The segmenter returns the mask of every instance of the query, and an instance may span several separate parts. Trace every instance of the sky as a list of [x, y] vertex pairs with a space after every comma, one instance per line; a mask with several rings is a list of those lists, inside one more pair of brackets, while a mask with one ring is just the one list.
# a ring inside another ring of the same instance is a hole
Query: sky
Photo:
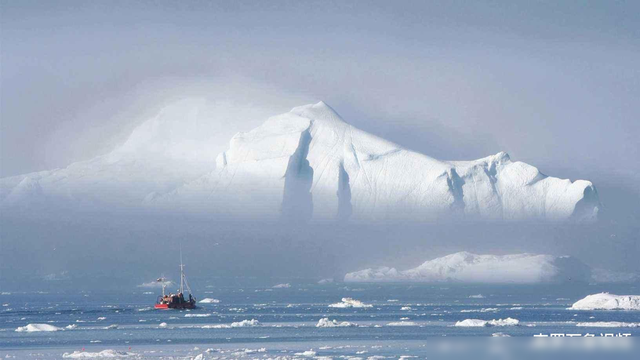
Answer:
[[[174, 100], [186, 97], [200, 97], [222, 105], [225, 127], [220, 136], [222, 150], [233, 133], [252, 129], [267, 118], [303, 104], [324, 100], [354, 126], [435, 158], [450, 160], [473, 159], [505, 151], [514, 159], [532, 164], [548, 175], [594, 181], [610, 221], [623, 220], [628, 223], [639, 219], [640, 179], [640, 105], [640, 4], [636, 1], [398, 1], [183, 1], [120, 1], [98, 2], [64, 1], [0, 1], [0, 178], [59, 167], [104, 154], [125, 141], [131, 130]], [[635, 229], [626, 232], [637, 238]]]

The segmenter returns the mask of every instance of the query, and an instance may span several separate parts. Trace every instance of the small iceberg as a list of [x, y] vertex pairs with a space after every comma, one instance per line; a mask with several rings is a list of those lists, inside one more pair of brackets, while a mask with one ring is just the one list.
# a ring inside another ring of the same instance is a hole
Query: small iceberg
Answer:
[[459, 327], [478, 327], [501, 326], [519, 326], [519, 320], [511, 318], [507, 318], [505, 319], [492, 320], [486, 321], [488, 320], [472, 319], [464, 319], [466, 320], [456, 322], [454, 326]]
[[344, 321], [345, 322], [339, 322], [336, 320], [331, 320], [328, 318], [321, 318], [316, 325], [316, 327], [321, 328], [342, 327], [350, 327], [357, 326], [356, 324]]
[[35, 323], [37, 324], [29, 324], [25, 326], [21, 327], [19, 327], [14, 331], [19, 332], [53, 332], [63, 330], [60, 328], [52, 325], [46, 324], [39, 324]]
[[215, 303], [219, 303], [220, 301], [221, 300], [210, 298], [206, 298], [201, 300], [200, 299], [199, 303], [204, 304]]
[[328, 305], [330, 306], [328, 307], [337, 308], [370, 308], [373, 306], [369, 304], [364, 304], [364, 303], [358, 300], [356, 300], [352, 298], [346, 297], [347, 298], [342, 298], [341, 302]]
[[72, 353], [65, 353], [61, 356], [64, 358], [77, 359], [102, 358], [114, 358], [131, 357], [137, 355], [134, 353], [126, 352], [122, 352], [110, 349], [109, 349], [98, 352], [79, 351], [75, 351]]
[[292, 286], [288, 283], [281, 283], [283, 284], [278, 284], [272, 287], [274, 289], [290, 288]]

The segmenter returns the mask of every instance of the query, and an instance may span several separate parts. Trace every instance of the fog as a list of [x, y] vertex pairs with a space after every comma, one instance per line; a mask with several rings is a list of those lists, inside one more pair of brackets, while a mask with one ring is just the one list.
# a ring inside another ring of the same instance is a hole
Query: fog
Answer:
[[297, 106], [324, 100], [352, 125], [413, 150], [444, 160], [475, 159], [506, 150], [513, 158], [534, 165], [546, 174], [569, 179], [588, 179], [596, 185], [603, 207], [596, 224], [311, 224], [297, 224], [190, 217], [180, 213], [145, 213], [138, 209], [106, 208], [83, 212], [31, 214], [1, 213], [0, 284], [11, 288], [38, 283], [53, 273], [56, 286], [70, 281], [87, 287], [124, 281], [132, 285], [152, 280], [161, 272], [175, 273], [178, 247], [181, 242], [190, 271], [201, 277], [277, 277], [340, 278], [345, 272], [384, 264], [406, 269], [434, 257], [462, 250], [490, 253], [533, 252], [574, 255], [592, 266], [639, 273], [640, 207], [640, 119], [640, 45], [639, 4], [632, 2], [573, 4], [565, 2], [448, 2], [444, 3], [404, 2], [402, 6], [388, 2], [190, 2], [178, 5], [169, 2], [56, 2], [20, 1], [0, 4], [0, 178], [57, 168], [107, 153], [125, 141], [133, 129], [169, 104], [188, 97], [207, 100], [216, 133], [212, 137], [212, 157], [226, 149], [233, 134], [255, 128], [267, 118]]

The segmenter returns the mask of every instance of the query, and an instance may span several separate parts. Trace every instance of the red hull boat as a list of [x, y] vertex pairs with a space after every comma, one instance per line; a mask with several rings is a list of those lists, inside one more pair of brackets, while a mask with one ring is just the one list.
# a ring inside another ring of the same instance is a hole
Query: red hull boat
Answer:
[[[171, 294], [166, 294], [165, 290], [168, 283], [164, 276], [156, 280], [162, 283], [162, 296], [159, 296], [153, 308], [162, 310], [177, 309], [196, 309], [196, 298], [193, 296], [184, 271], [184, 266], [182, 262], [182, 253], [181, 258], [180, 270], [181, 274], [180, 287], [176, 294], [170, 293]], [[188, 292], [188, 299], [184, 299], [184, 292], [185, 286]]]

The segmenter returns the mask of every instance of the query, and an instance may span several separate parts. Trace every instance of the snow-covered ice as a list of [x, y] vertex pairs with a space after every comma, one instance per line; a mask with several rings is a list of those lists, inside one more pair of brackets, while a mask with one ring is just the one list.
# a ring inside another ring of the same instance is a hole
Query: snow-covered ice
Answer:
[[502, 220], [590, 220], [596, 218], [600, 205], [597, 191], [591, 182], [583, 180], [570, 181], [544, 175], [534, 166], [513, 160], [504, 152], [472, 161], [443, 161], [412, 151], [351, 126], [324, 102], [297, 107], [287, 113], [269, 118], [260, 126], [250, 131], [236, 134], [231, 140], [228, 149], [215, 157], [218, 147], [215, 125], [199, 117], [200, 102], [193, 100], [183, 100], [165, 108], [157, 115], [134, 129], [126, 142], [109, 153], [90, 160], [74, 163], [64, 168], [9, 177], [0, 180], [0, 208], [48, 209], [47, 204], [68, 204], [72, 206], [124, 205], [176, 210], [181, 209], [210, 213], [224, 209], [224, 214], [266, 218], [284, 217], [305, 220], [351, 219], [357, 221], [394, 220], [435, 221], [447, 216], [458, 218]]
[[570, 309], [575, 310], [640, 310], [640, 295], [616, 295], [604, 292], [596, 294], [589, 295], [573, 304]]
[[347, 297], [346, 298], [342, 298], [341, 302], [337, 303], [330, 304], [329, 307], [336, 308], [370, 308], [373, 306], [369, 304], [364, 304], [363, 302]]
[[[406, 281], [427, 282], [450, 281], [476, 283], [527, 283], [560, 282], [566, 280], [580, 281], [588, 282], [590, 275], [589, 267], [573, 257], [532, 254], [494, 255], [479, 255], [467, 252], [460, 252], [427, 261], [415, 268], [401, 271], [394, 268], [384, 267], [362, 270], [346, 274], [344, 282], [401, 282]], [[483, 295], [474, 296], [478, 298]]]
[[19, 327], [14, 331], [18, 332], [51, 332], [63, 330], [61, 328], [48, 324], [41, 324], [35, 323], [37, 324], [29, 324], [25, 326]]

